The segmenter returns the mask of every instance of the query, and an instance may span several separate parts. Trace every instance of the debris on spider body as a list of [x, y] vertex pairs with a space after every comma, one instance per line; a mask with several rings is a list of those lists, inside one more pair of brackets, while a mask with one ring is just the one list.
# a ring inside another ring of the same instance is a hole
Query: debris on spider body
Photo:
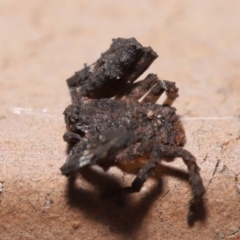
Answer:
[[[69, 144], [69, 152], [66, 163], [61, 168], [62, 175], [72, 176], [83, 167], [89, 165], [109, 163], [130, 161], [145, 157], [146, 163], [137, 175], [130, 188], [134, 191], [140, 191], [150, 172], [164, 159], [182, 158], [188, 168], [194, 200], [198, 200], [204, 193], [204, 188], [195, 157], [189, 152], [183, 148], [185, 141], [185, 134], [181, 123], [176, 113], [176, 109], [170, 106], [178, 95], [178, 89], [172, 81], [161, 80], [154, 74], [150, 74], [143, 80], [135, 82], [140, 75], [146, 70], [158, 56], [150, 47], [144, 47], [133, 38], [127, 39], [119, 38], [113, 40], [109, 50], [101, 54], [100, 58], [94, 63], [85, 67], [67, 80], [72, 100], [72, 104], [66, 108], [64, 112], [67, 131], [62, 138]], [[167, 97], [163, 105], [156, 104], [157, 100], [165, 92]], [[138, 100], [144, 96], [142, 102]]]

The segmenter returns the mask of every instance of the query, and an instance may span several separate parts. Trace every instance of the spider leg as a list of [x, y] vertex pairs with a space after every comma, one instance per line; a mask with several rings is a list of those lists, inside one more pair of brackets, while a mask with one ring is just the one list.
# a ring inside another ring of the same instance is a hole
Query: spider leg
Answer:
[[113, 161], [117, 154], [121, 151], [126, 148], [134, 142], [136, 141], [135, 134], [130, 130], [126, 128], [121, 128], [117, 129], [111, 129], [103, 132], [95, 138], [87, 142], [81, 141], [73, 147], [68, 156], [66, 163], [61, 167], [61, 171], [63, 175], [68, 176], [76, 172], [81, 168], [87, 165], [91, 165], [96, 164], [107, 161]]
[[66, 132], [63, 136], [64, 141], [71, 145], [74, 144], [75, 144], [81, 140], [81, 138], [80, 134], [75, 133], [70, 131]]
[[154, 85], [143, 99], [142, 102], [145, 103], [151, 102], [152, 103], [156, 103], [157, 101], [164, 91], [165, 90], [162, 85], [161, 80], [159, 81]]
[[178, 96], [178, 88], [176, 87], [174, 82], [172, 82], [164, 80], [159, 80], [150, 90], [147, 95], [146, 95], [142, 101], [142, 102], [147, 103], [147, 102], [156, 103], [157, 101], [164, 91], [166, 92], [167, 98], [164, 102], [163, 105], [166, 105], [171, 106], [173, 102]]
[[163, 157], [169, 158], [173, 158], [178, 157], [182, 158], [184, 162], [187, 166], [189, 171], [190, 176], [189, 180], [192, 188], [193, 196], [194, 196], [193, 200], [197, 200], [203, 195], [205, 191], [200, 174], [199, 173], [200, 169], [196, 163], [196, 159], [191, 153], [184, 149], [180, 147], [174, 147], [163, 145], [160, 146], [160, 150], [161, 152]]
[[67, 131], [63, 136], [64, 141], [66, 141], [69, 145], [73, 145], [79, 141], [80, 141], [82, 137], [81, 133], [78, 128], [79, 113], [79, 106], [75, 104], [68, 106], [63, 113], [64, 115]]
[[139, 172], [138, 174], [132, 183], [132, 187], [125, 189], [131, 192], [139, 192], [141, 189], [144, 183], [147, 179], [149, 175], [161, 161], [161, 153], [158, 145], [154, 145], [154, 146], [149, 159], [147, 162]]
[[132, 102], [133, 101], [137, 101], [146, 93], [148, 94], [143, 98], [142, 102], [145, 103], [156, 103], [164, 91], [166, 92], [167, 98], [164, 102], [164, 105], [169, 105], [169, 107], [178, 96], [178, 88], [176, 87], [174, 82], [172, 82], [164, 80], [159, 80], [156, 74], [149, 74], [144, 80], [134, 83], [131, 85], [126, 86], [121, 93], [116, 96], [115, 99], [120, 99], [128, 103]]
[[76, 88], [69, 88], [69, 90], [71, 98], [72, 105], [79, 105], [79, 98], [78, 93]]
[[158, 82], [158, 80], [157, 75], [153, 74], [149, 74], [145, 79], [138, 82], [134, 83], [130, 85], [125, 86], [125, 87], [122, 92], [115, 97], [115, 99], [122, 100], [128, 103], [132, 102], [133, 101], [138, 101], [152, 86]]
[[166, 105], [171, 106], [172, 104], [179, 95], [178, 94], [178, 89], [175, 85], [175, 82], [165, 81], [167, 80], [162, 80], [163, 85], [165, 89], [167, 97], [163, 104], [164, 105]]

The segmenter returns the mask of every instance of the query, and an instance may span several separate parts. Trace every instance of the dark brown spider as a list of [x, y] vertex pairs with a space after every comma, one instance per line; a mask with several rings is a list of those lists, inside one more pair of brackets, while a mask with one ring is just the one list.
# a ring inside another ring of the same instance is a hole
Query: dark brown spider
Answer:
[[[157, 58], [157, 54], [149, 47], [144, 47], [133, 38], [127, 39], [119, 38], [113, 40], [109, 50], [101, 54], [101, 57], [94, 63], [88, 66], [86, 65], [83, 69], [67, 80], [72, 100], [72, 104], [66, 108], [64, 112], [67, 131], [62, 138], [69, 144], [69, 152], [66, 163], [61, 168], [62, 175], [69, 176], [74, 175], [79, 169], [87, 165], [102, 164], [118, 162], [125, 162], [142, 158], [147, 160], [143, 168], [139, 171], [130, 188], [133, 191], [139, 191], [146, 180], [150, 172], [160, 163], [162, 159], [172, 159], [177, 157], [181, 157], [188, 168], [190, 176], [190, 181], [195, 201], [203, 195], [205, 190], [199, 172], [195, 157], [189, 152], [182, 147], [185, 141], [185, 134], [181, 123], [176, 113], [176, 109], [170, 106], [178, 95], [178, 90], [173, 82], [161, 80], [154, 74], [150, 74], [143, 80], [136, 82], [135, 81], [150, 65]], [[163, 105], [156, 104], [156, 102], [165, 90], [167, 98]], [[143, 97], [141, 102], [138, 100]]]

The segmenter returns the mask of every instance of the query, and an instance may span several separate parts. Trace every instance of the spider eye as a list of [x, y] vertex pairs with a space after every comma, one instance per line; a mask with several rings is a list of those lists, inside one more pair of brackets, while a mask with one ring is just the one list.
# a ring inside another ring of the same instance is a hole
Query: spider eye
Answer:
[[74, 106], [74, 109], [73, 110], [74, 114], [78, 115], [79, 113], [79, 107], [78, 106]]
[[65, 115], [65, 122], [69, 124], [77, 123], [79, 120], [79, 113], [78, 111], [74, 111], [74, 109], [72, 109], [72, 111]]

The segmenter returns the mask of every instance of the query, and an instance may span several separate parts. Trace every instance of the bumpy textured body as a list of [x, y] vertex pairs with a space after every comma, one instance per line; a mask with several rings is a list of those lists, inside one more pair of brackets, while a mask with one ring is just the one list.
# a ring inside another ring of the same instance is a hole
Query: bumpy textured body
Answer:
[[[139, 191], [146, 180], [148, 175], [162, 160], [167, 158], [172, 159], [176, 157], [181, 157], [188, 168], [190, 175], [190, 182], [193, 190], [194, 200], [198, 200], [204, 193], [204, 189], [195, 157], [189, 152], [183, 148], [185, 141], [185, 134], [181, 123], [176, 113], [176, 109], [170, 106], [178, 95], [178, 90], [173, 82], [161, 80], [154, 74], [150, 74], [143, 80], [136, 82], [135, 81], [150, 65], [158, 55], [149, 47], [144, 47], [133, 38], [129, 39], [114, 39], [110, 49], [103, 53], [97, 61], [89, 66], [85, 65], [83, 69], [67, 80], [72, 100], [72, 104], [66, 108], [64, 112], [67, 131], [64, 135], [64, 140], [69, 144], [69, 151], [67, 161], [61, 168], [62, 174], [69, 176], [73, 175], [83, 167], [98, 164], [111, 163], [135, 160], [142, 157], [146, 157], [146, 163], [137, 175], [129, 189], [132, 191]], [[156, 104], [157, 100], [165, 92], [167, 96], [165, 101], [162, 105]]]

